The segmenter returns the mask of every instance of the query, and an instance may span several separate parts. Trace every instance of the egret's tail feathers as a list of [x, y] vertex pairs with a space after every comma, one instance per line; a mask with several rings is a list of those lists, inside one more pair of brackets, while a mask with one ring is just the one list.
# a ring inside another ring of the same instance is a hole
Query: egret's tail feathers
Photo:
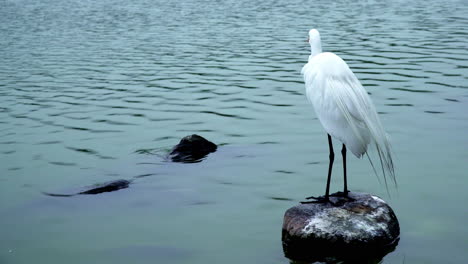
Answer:
[[369, 162], [370, 163], [375, 175], [376, 175], [377, 181], [378, 179], [379, 184], [381, 184], [381, 181], [379, 177], [374, 165], [367, 152], [365, 154]]
[[353, 78], [339, 79], [330, 78], [327, 83], [330, 87], [329, 91], [332, 95], [338, 107], [353, 131], [356, 137], [363, 145], [367, 145], [366, 139], [369, 135], [374, 144], [378, 154], [382, 169], [385, 184], [387, 187], [387, 174], [396, 187], [397, 184], [394, 171], [394, 166], [391, 151], [391, 146], [387, 135], [384, 130], [374, 106], [370, 98], [365, 90], [354, 75]]

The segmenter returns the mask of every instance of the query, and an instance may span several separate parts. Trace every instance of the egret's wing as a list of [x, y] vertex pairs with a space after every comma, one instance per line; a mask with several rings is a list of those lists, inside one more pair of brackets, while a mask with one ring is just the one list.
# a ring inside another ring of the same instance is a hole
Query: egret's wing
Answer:
[[[349, 119], [346, 119], [337, 103], [333, 93], [330, 88], [330, 82], [339, 84], [340, 80], [336, 78], [332, 78], [333, 75], [328, 74], [324, 69], [324, 65], [330, 62], [329, 59], [320, 61], [320, 63], [310, 63], [304, 67], [302, 72], [304, 76], [306, 87], [306, 93], [309, 100], [313, 105], [317, 116], [325, 130], [330, 135], [344, 143], [353, 154], [360, 158], [367, 150], [367, 146], [370, 140], [370, 137], [365, 128], [364, 124], [356, 109], [351, 104], [345, 105], [346, 111], [350, 115]], [[349, 123], [354, 124], [356, 129], [356, 133]], [[352, 119], [352, 122], [347, 121]]]
[[[349, 78], [355, 75], [350, 71], [342, 71], [347, 74], [339, 76], [328, 76], [326, 83], [331, 99], [336, 105], [340, 113], [344, 118], [347, 124], [351, 129], [353, 134], [358, 142], [356, 144], [367, 146], [370, 140], [368, 128], [365, 121], [366, 117], [365, 114], [371, 110], [372, 104], [366, 92], [357, 79], [358, 78]], [[366, 150], [360, 153], [363, 154]]]
[[[360, 134], [361, 130], [359, 126], [362, 124], [366, 127], [369, 134], [375, 144], [382, 166], [385, 179], [385, 171], [389, 172], [391, 178], [396, 183], [394, 172], [393, 160], [392, 160], [390, 143], [387, 135], [381, 123], [376, 110], [369, 96], [357, 78], [347, 65], [342, 70], [342, 75], [337, 78], [333, 77], [329, 78], [328, 84], [335, 101], [357, 137], [361, 140], [365, 140]], [[356, 118], [361, 122], [355, 123]]]

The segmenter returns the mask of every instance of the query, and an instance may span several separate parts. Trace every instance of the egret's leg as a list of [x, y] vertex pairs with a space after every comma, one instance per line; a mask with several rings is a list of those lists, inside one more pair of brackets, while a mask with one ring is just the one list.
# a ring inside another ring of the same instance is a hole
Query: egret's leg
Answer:
[[331, 178], [332, 168], [334, 160], [334, 153], [331, 136], [327, 133], [328, 138], [329, 148], [329, 165], [327, 183], [325, 196], [317, 197], [312, 196], [310, 197], [305, 198], [308, 199], [314, 199], [317, 201], [300, 202], [304, 204], [309, 203], [325, 203], [330, 202], [329, 197], [330, 182]]
[[343, 160], [344, 179], [344, 190], [343, 192], [345, 197], [347, 197], [348, 193], [347, 182], [347, 176], [346, 159], [346, 145], [345, 147], [344, 143], [341, 151]]
[[332, 172], [332, 168], [334, 160], [334, 153], [331, 136], [328, 134], [327, 133], [328, 138], [329, 150], [329, 165], [326, 190], [325, 196], [325, 200], [328, 201], [329, 199], [329, 193], [331, 177]]
[[347, 150], [345, 145], [343, 144], [342, 150], [341, 151], [343, 159], [344, 180], [344, 188], [343, 192], [338, 192], [331, 195], [329, 196], [339, 197], [343, 197], [348, 201], [352, 201], [356, 200], [348, 196], [349, 190], [348, 192], [347, 181], [347, 175], [346, 158], [346, 154]]

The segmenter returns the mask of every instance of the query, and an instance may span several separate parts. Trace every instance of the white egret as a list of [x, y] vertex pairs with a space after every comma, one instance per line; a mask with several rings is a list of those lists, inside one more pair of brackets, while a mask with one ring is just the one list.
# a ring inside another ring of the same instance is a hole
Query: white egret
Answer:
[[315, 29], [311, 29], [308, 41], [311, 47], [311, 54], [306, 65], [301, 70], [304, 77], [307, 98], [312, 103], [317, 116], [328, 135], [329, 153], [329, 163], [327, 183], [325, 196], [317, 197], [307, 197], [317, 200], [311, 202], [329, 202], [329, 193], [334, 154], [332, 142], [332, 137], [337, 139], [343, 143], [342, 150], [344, 177], [344, 190], [340, 195], [347, 197], [348, 193], [346, 167], [346, 152], [348, 148], [358, 159], [367, 153], [368, 145], [374, 142], [381, 164], [384, 178], [386, 183], [386, 172], [396, 184], [389, 140], [382, 126], [374, 106], [368, 94], [344, 60], [333, 53], [322, 51], [320, 33]]

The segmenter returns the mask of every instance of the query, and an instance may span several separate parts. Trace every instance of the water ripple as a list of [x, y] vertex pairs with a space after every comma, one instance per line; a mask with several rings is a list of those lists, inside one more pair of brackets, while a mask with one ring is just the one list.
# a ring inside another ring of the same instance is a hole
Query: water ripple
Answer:
[[[298, 0], [284, 1], [162, 1], [158, 0], [114, 1], [26, 1], [3, 1], [0, 10], [0, 147], [0, 159], [4, 158], [10, 168], [43, 169], [44, 178], [60, 171], [108, 165], [106, 159], [126, 158], [137, 149], [139, 153], [159, 153], [155, 148], [172, 144], [185, 135], [200, 132], [210, 138], [231, 144], [281, 145], [292, 140], [300, 142], [312, 142], [323, 133], [310, 106], [305, 98], [303, 81], [300, 72], [310, 53], [306, 38], [308, 29], [315, 26], [322, 31], [323, 49], [340, 55], [349, 65], [371, 95], [379, 112], [384, 114], [386, 126], [402, 134], [400, 115], [422, 121], [421, 115], [433, 119], [466, 121], [468, 55], [466, 51], [468, 35], [467, 6], [456, 1], [405, 2], [385, 1], [357, 2], [350, 6], [349, 1], [315, 1], [311, 5]], [[3, 173], [26, 179], [21, 169]], [[293, 145], [290, 153], [296, 153]]]

